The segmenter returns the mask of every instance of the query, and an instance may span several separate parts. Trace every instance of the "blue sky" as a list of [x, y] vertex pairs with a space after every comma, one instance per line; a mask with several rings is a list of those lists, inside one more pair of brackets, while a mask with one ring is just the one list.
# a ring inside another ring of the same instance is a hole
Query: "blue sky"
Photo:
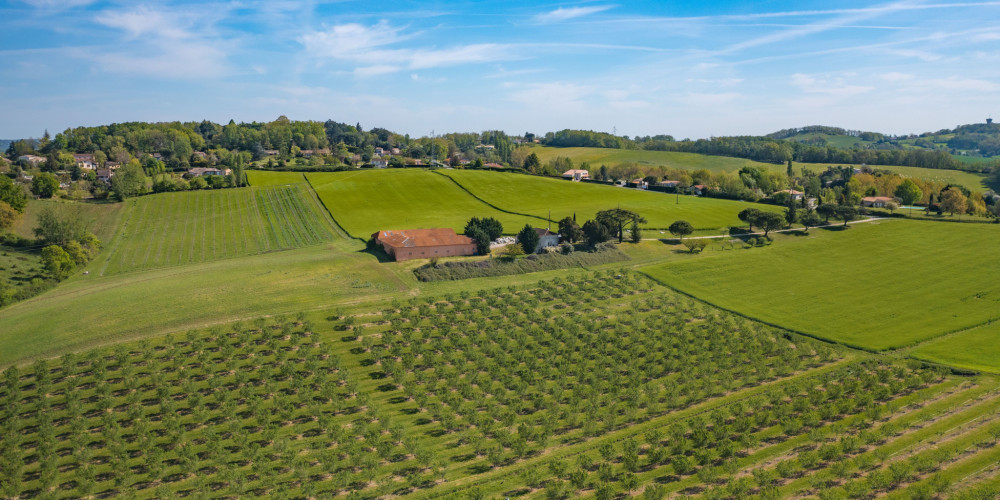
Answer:
[[678, 138], [767, 133], [783, 128], [815, 124], [896, 133], [932, 131], [1000, 115], [1000, 2], [899, 1], [890, 3], [781, 1], [669, 2], [459, 2], [236, 0], [224, 2], [195, 1], [4, 0], [0, 10], [0, 138], [16, 138], [60, 131], [67, 127], [136, 120], [269, 121], [283, 114], [293, 119], [333, 120], [387, 128], [416, 136], [453, 131], [499, 129], [517, 133], [579, 128], [633, 135], [671, 134]]

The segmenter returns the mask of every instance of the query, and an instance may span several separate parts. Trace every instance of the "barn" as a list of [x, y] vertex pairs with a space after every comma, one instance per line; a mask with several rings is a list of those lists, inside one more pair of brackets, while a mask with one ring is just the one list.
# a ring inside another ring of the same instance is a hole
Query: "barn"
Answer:
[[388, 255], [392, 256], [397, 261], [401, 261], [420, 258], [426, 258], [475, 255], [476, 249], [476, 242], [471, 238], [456, 234], [452, 228], [434, 228], [432, 229], [386, 230], [373, 233], [372, 237], [376, 243], [382, 246]]

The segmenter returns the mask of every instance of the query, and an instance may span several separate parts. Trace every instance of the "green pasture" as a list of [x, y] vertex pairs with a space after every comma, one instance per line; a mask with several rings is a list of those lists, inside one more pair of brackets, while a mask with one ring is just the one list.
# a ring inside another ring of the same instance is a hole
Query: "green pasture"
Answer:
[[[449, 176], [474, 195], [499, 208], [546, 218], [551, 211], [552, 221], [576, 215], [578, 223], [593, 218], [598, 211], [618, 207], [635, 211], [648, 220], [644, 227], [664, 229], [677, 220], [687, 220], [697, 229], [707, 233], [742, 225], [736, 214], [745, 208], [753, 207], [763, 210], [781, 211], [781, 207], [728, 200], [656, 192], [518, 174], [473, 170], [440, 170], [441, 174]], [[658, 233], [648, 233], [645, 237], [654, 237]]]
[[99, 259], [96, 267], [101, 275], [137, 270], [201, 262], [313, 245], [332, 239], [333, 231], [323, 210], [308, 193], [305, 185], [267, 187], [170, 193], [140, 197], [128, 201], [123, 224], [117, 236], [107, 244], [109, 251], [105, 259]]
[[975, 371], [1000, 372], [1000, 324], [994, 323], [934, 339], [917, 346], [908, 353], [914, 357], [947, 365]]
[[304, 174], [300, 172], [272, 171], [253, 170], [247, 170], [246, 173], [249, 184], [256, 187], [263, 186], [284, 185], [288, 184], [305, 183], [306, 181]]
[[[715, 173], [726, 172], [736, 172], [746, 165], [778, 172], [785, 172], [787, 165], [763, 163], [745, 159], [692, 153], [576, 147], [572, 148], [560, 148], [540, 146], [534, 146], [532, 151], [536, 153], [544, 164], [560, 156], [570, 158], [576, 167], [585, 162], [589, 163], [592, 176], [602, 164], [610, 166], [621, 163], [635, 163], [639, 165], [658, 166], [688, 170], [705, 169]], [[972, 189], [983, 188], [984, 175], [955, 170], [930, 169], [917, 167], [872, 165], [872, 168], [894, 171], [904, 176], [920, 178], [932, 181], [960, 184]], [[792, 163], [796, 169], [804, 167], [814, 171], [821, 171], [830, 166], [848, 166], [860, 168], [860, 165], [796, 163]]]
[[59, 200], [39, 200], [30, 200], [24, 214], [17, 220], [11, 230], [14, 234], [26, 238], [35, 238], [33, 230], [37, 225], [38, 215], [44, 207], [49, 207], [61, 214], [69, 212], [78, 212], [90, 231], [105, 245], [112, 239], [118, 227], [125, 205], [121, 203], [97, 202], [78, 202]]
[[502, 212], [476, 199], [446, 177], [421, 169], [396, 169], [370, 170], [366, 169], [352, 172], [318, 173], [306, 173], [307, 178], [340, 226], [353, 237], [366, 239], [379, 230], [426, 228], [452, 228], [460, 234], [470, 217], [494, 217], [503, 222], [505, 233], [514, 234], [527, 223], [539, 227], [545, 221], [534, 218]]
[[[856, 225], [847, 230], [812, 229], [808, 235], [790, 238], [764, 249], [720, 251], [689, 262], [649, 266], [644, 271], [661, 281], [723, 308], [819, 337], [869, 349], [898, 348], [1000, 318], [1000, 269], [995, 264], [995, 253], [988, 250], [995, 246], [998, 228], [993, 225], [890, 221]], [[985, 351], [980, 359], [989, 358]]]

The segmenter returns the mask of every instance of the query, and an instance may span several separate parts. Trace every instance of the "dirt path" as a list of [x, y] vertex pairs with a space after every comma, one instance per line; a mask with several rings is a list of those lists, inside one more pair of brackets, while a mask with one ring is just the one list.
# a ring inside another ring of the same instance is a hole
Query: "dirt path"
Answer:
[[[689, 240], [700, 239], [716, 239], [731, 238], [735, 239], [744, 236], [763, 236], [765, 232], [748, 232], [748, 233], [737, 235], [722, 235], [702, 236], [690, 237], [684, 238]], [[879, 221], [889, 220], [891, 219], [874, 217], [873, 218], [851, 221], [847, 224], [854, 224], [867, 223]], [[804, 232], [808, 232], [809, 228], [792, 228], [779, 230], [770, 231], [770, 233]], [[826, 224], [819, 226], [814, 226], [815, 228], [838, 227], [843, 227], [842, 223], [835, 223], [831, 224]], [[675, 240], [678, 238], [643, 238], [643, 241], [656, 241]]]

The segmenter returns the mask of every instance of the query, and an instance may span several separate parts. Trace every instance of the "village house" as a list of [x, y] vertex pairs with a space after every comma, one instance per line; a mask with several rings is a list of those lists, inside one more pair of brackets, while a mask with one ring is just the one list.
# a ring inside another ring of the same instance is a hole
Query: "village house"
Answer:
[[27, 163], [34, 167], [46, 161], [46, 158], [42, 156], [32, 155], [23, 155], [16, 158], [19, 160]]
[[495, 150], [495, 146], [491, 144], [482, 144], [475, 147], [478, 149], [491, 150]]
[[629, 183], [633, 185], [638, 189], [648, 189], [648, 184], [645, 180], [640, 178], [641, 179], [634, 179]]
[[300, 151], [303, 157], [311, 157], [315, 155], [327, 155], [331, 152], [327, 149], [318, 149], [316, 150], [302, 150]]
[[380, 147], [376, 147], [375, 149], [374, 147], [374, 154], [379, 157], [382, 157], [384, 154], [384, 149]]
[[688, 189], [689, 192], [697, 196], [702, 196], [707, 189], [705, 185], [701, 184], [697, 184], [690, 187]]
[[191, 176], [195, 177], [213, 175], [228, 175], [231, 173], [231, 169], [208, 168], [202, 167], [190, 168], [187, 173]]
[[548, 229], [544, 228], [534, 228], [539, 237], [539, 241], [535, 250], [536, 253], [542, 249], [549, 247], [556, 246], [560, 243], [560, 234], [552, 232]]
[[794, 201], [798, 201], [803, 199], [805, 193], [800, 191], [789, 189], [780, 190], [775, 192], [774, 194], [787, 193]]
[[400, 148], [396, 147], [392, 147], [394, 148], [391, 148], [391, 154], [394, 155], [399, 155], [401, 152]]
[[397, 261], [401, 261], [419, 258], [427, 258], [457, 256], [467, 256], [476, 254], [476, 243], [473, 239], [466, 236], [456, 234], [452, 228], [434, 228], [432, 229], [388, 230], [380, 231], [372, 234], [373, 241], [382, 246], [387, 254]]
[[664, 180], [659, 182], [658, 181], [657, 186], [658, 186], [666, 188], [675, 188], [682, 182], [678, 180]]
[[115, 170], [121, 167], [121, 163], [119, 162], [115, 162], [109, 161], [105, 163], [105, 168], [111, 170]]
[[96, 174], [98, 180], [106, 183], [110, 183], [112, 178], [114, 174], [113, 170], [105, 168], [106, 169], [97, 169]]
[[874, 197], [864, 197], [861, 202], [863, 207], [884, 208], [888, 202], [896, 201], [891, 197], [878, 196]]
[[92, 170], [96, 168], [96, 164], [94, 160], [94, 154], [73, 154], [74, 161], [78, 167], [83, 169]]
[[576, 181], [586, 180], [589, 179], [589, 170], [572, 169], [568, 170], [562, 174], [562, 177]]
[[371, 161], [371, 165], [375, 168], [379, 168], [383, 169], [388, 167], [388, 159], [382, 158], [373, 158]]
[[205, 152], [197, 151], [192, 154], [197, 157], [203, 159], [207, 159], [208, 155]]

